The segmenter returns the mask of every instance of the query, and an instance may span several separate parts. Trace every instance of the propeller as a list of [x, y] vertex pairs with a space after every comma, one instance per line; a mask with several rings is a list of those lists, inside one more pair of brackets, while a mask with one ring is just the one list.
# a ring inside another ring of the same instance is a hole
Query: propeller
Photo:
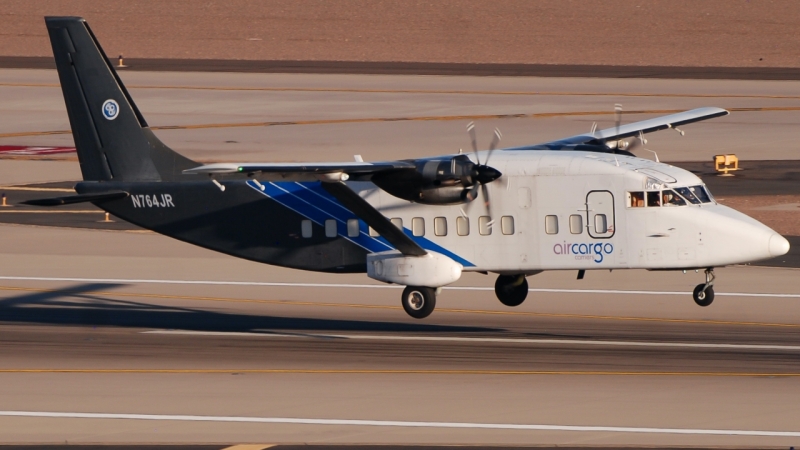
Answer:
[[473, 149], [477, 163], [473, 166], [471, 175], [473, 186], [466, 192], [465, 197], [470, 203], [466, 204], [468, 209], [472, 201], [477, 198], [479, 189], [483, 196], [487, 215], [491, 216], [491, 204], [487, 184], [503, 176], [499, 171], [489, 166], [488, 163], [494, 151], [503, 137], [499, 129], [495, 128], [486, 159], [482, 165], [478, 151], [477, 143], [476, 128], [474, 122], [470, 122], [467, 126], [467, 130], [470, 136]]

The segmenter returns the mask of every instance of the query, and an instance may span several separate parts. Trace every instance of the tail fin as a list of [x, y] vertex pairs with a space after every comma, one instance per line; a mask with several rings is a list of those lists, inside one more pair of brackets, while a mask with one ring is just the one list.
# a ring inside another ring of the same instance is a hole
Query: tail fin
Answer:
[[47, 17], [45, 18], [83, 176], [85, 180], [100, 181], [169, 181], [180, 177], [182, 170], [200, 165], [171, 150], [154, 135], [113, 68], [85, 20], [78, 17]]

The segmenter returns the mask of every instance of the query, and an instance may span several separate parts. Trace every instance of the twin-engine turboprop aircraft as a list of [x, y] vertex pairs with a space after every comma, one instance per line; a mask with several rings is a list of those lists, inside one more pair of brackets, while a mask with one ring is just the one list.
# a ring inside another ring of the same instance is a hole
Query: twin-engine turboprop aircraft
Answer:
[[292, 268], [335, 273], [366, 272], [372, 279], [407, 286], [402, 295], [402, 305], [410, 316], [421, 319], [432, 313], [439, 288], [457, 281], [464, 271], [497, 273], [496, 295], [507, 306], [521, 305], [529, 291], [526, 277], [546, 270], [576, 270], [580, 279], [587, 269], [705, 270], [706, 280], [694, 289], [694, 300], [703, 307], [713, 301], [714, 267], [750, 262], [788, 253], [789, 242], [766, 226], [741, 213], [716, 203], [701, 179], [689, 172], [669, 165], [635, 157], [628, 151], [648, 133], [725, 115], [726, 109], [702, 108], [541, 144], [493, 151], [501, 137], [496, 131], [489, 151], [478, 152], [474, 125], [468, 126], [475, 155], [455, 154], [410, 160], [340, 163], [231, 163], [200, 165], [167, 148], [151, 131], [83, 18], [47, 17], [46, 21], [84, 179], [74, 187], [78, 195], [27, 202], [45, 206], [89, 201], [124, 220], [183, 241], [245, 259]]

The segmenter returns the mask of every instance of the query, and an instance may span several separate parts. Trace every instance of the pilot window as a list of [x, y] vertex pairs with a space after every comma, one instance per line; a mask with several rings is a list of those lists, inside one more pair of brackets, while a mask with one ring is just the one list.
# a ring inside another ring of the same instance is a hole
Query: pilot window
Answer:
[[513, 235], [515, 230], [514, 229], [514, 216], [501, 216], [501, 228], [502, 234], [507, 235]]
[[402, 218], [392, 218], [391, 221], [391, 223], [401, 230], [403, 229], [403, 222]]
[[570, 232], [573, 234], [582, 234], [583, 228], [583, 224], [582, 222], [583, 216], [579, 215], [570, 215], [569, 220]]
[[705, 186], [699, 185], [697, 186], [693, 186], [689, 188], [696, 196], [702, 203], [711, 203], [712, 199], [710, 194]]
[[607, 219], [605, 214], [596, 214], [594, 217], [595, 234], [603, 234], [608, 232], [607, 223]]
[[558, 234], [558, 220], [557, 216], [553, 215], [547, 215], [545, 218], [545, 230], [547, 234]]
[[492, 231], [492, 222], [490, 216], [479, 216], [479, 233], [482, 235], [491, 235]]
[[302, 220], [301, 223], [301, 236], [304, 238], [311, 238], [312, 236], [312, 231], [313, 229], [311, 220]]
[[657, 207], [661, 206], [661, 194], [658, 190], [654, 192], [648, 192], [646, 193], [647, 197], [647, 206], [650, 207]]
[[327, 219], [325, 222], [325, 231], [326, 237], [336, 237], [337, 235], [337, 224], [335, 219]]
[[358, 237], [360, 232], [359, 227], [359, 220], [357, 219], [348, 219], [347, 224], [347, 231], [348, 237]]
[[418, 217], [414, 217], [416, 218], [412, 218], [412, 234], [415, 236], [424, 236], [425, 232], [425, 223], [424, 218]]
[[[628, 207], [645, 207], [645, 200], [644, 192], [628, 192]], [[577, 234], [579, 233], [574, 233]]]
[[445, 217], [434, 217], [434, 234], [437, 236], [447, 236], [447, 222]]
[[469, 220], [467, 217], [459, 216], [456, 220], [457, 235], [461, 236], [465, 236], [469, 235], [470, 229], [469, 224]]
[[[683, 187], [674, 188], [682, 197], [688, 201], [693, 204], [700, 204], [700, 201], [689, 188]], [[665, 195], [666, 193], [669, 191], [665, 191]], [[667, 205], [666, 201], [664, 204]]]
[[665, 206], [686, 206], [686, 201], [672, 190], [666, 190], [662, 192], [662, 200], [663, 198], [662, 205]]

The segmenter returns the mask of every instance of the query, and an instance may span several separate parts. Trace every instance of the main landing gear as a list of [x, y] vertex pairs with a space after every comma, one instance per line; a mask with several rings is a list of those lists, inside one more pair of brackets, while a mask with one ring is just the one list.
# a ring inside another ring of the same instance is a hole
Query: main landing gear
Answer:
[[712, 268], [705, 269], [706, 283], [697, 285], [693, 292], [693, 298], [696, 304], [703, 307], [708, 306], [714, 301], [714, 292], [713, 287], [715, 276]]
[[435, 288], [414, 286], [409, 286], [404, 289], [401, 300], [403, 308], [407, 314], [416, 319], [422, 319], [430, 315], [435, 308], [437, 291]]
[[528, 284], [524, 273], [517, 275], [502, 275], [498, 276], [495, 286], [495, 293], [500, 302], [507, 306], [512, 307], [522, 304], [526, 298], [528, 293]]

